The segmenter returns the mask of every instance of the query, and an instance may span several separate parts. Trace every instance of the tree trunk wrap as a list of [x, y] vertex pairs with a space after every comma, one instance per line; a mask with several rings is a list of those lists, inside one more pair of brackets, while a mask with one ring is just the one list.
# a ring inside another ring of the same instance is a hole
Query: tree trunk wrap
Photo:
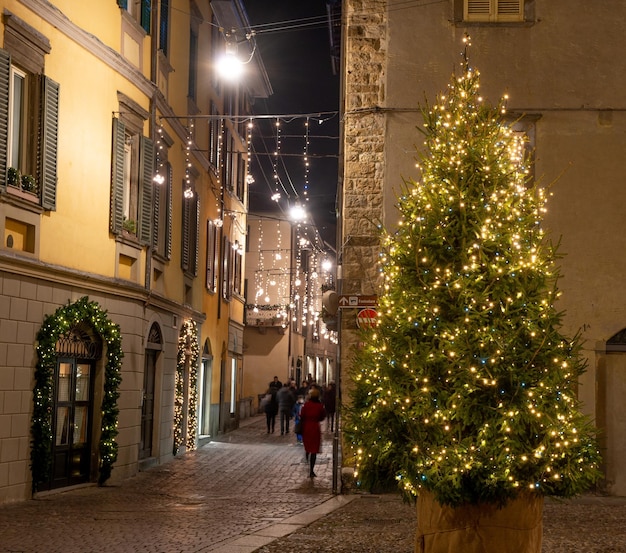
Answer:
[[542, 519], [544, 498], [525, 493], [501, 508], [491, 504], [465, 505], [456, 508], [440, 505], [429, 492], [421, 491], [417, 503], [417, 528], [416, 553], [541, 553], [542, 539]]

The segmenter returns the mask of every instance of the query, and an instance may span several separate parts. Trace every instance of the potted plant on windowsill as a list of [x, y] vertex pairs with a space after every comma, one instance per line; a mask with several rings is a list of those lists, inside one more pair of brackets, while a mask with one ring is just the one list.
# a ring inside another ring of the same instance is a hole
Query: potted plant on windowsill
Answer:
[[12, 194], [25, 198], [31, 201], [39, 196], [39, 186], [34, 176], [30, 175], [23, 175], [16, 167], [10, 167], [7, 171], [7, 185]]
[[9, 167], [7, 171], [7, 185], [12, 186], [19, 188], [20, 184], [20, 175], [19, 170], [13, 167]]
[[20, 179], [21, 189], [26, 192], [37, 195], [39, 191], [38, 185], [35, 179], [32, 175], [21, 175]]
[[129, 234], [136, 235], [137, 227], [136, 221], [132, 219], [127, 219], [125, 217], [122, 223], [122, 228], [125, 233]]

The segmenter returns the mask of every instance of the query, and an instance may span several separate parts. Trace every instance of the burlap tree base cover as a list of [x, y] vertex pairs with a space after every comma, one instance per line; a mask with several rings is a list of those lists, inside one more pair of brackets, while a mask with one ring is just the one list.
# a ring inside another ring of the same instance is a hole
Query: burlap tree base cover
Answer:
[[541, 553], [542, 531], [543, 497], [525, 494], [510, 502], [502, 508], [489, 504], [465, 505], [455, 508], [439, 504], [429, 492], [421, 491], [417, 503], [417, 532], [416, 553]]

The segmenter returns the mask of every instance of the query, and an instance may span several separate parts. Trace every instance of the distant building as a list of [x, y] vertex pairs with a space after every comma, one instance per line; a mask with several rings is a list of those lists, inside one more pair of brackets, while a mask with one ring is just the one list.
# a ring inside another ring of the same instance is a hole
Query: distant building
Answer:
[[321, 303], [324, 287], [334, 285], [334, 268], [325, 267], [323, 263], [329, 256], [316, 228], [312, 225], [292, 222], [271, 214], [261, 215], [249, 215], [248, 250], [246, 258], [246, 288], [247, 292], [246, 321], [244, 333], [244, 395], [254, 397], [256, 402], [266, 390], [269, 382], [277, 375], [282, 382], [291, 377], [298, 385], [310, 376], [321, 384], [335, 379], [337, 333], [327, 328], [321, 317]]
[[[626, 271], [624, 220], [622, 201], [625, 197], [626, 168], [622, 156], [626, 150], [624, 88], [626, 38], [623, 29], [626, 5], [618, 0], [579, 4], [575, 10], [567, 0], [480, 1], [460, 0], [403, 3], [347, 0], [343, 5], [343, 178], [341, 184], [340, 256], [343, 261], [342, 294], [376, 294], [378, 282], [376, 269], [379, 246], [374, 227], [367, 221], [381, 221], [388, 229], [396, 225], [397, 213], [394, 207], [403, 177], [419, 178], [415, 164], [414, 145], [421, 148], [419, 105], [445, 91], [450, 76], [460, 65], [464, 33], [471, 35], [470, 64], [480, 71], [484, 98], [495, 105], [504, 93], [508, 93], [507, 111], [517, 131], [526, 134], [535, 160], [535, 177], [552, 189], [545, 224], [555, 242], [561, 241], [562, 252], [559, 308], [566, 312], [564, 331], [572, 334], [581, 329], [589, 368], [580, 381], [579, 395], [585, 410], [595, 418], [603, 451], [606, 488], [613, 495], [626, 495], [626, 405], [622, 399], [626, 388], [626, 303], [621, 295]], [[344, 316], [342, 328], [342, 367], [349, 369], [349, 344], [357, 341], [353, 321]]]

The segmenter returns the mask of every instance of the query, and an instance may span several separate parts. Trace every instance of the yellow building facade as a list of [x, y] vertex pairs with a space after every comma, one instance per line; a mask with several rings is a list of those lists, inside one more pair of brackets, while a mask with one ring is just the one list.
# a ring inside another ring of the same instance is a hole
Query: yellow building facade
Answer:
[[77, 484], [116, 481], [196, 447], [205, 437], [234, 428], [247, 411], [241, 387], [244, 301], [242, 278], [247, 207], [247, 118], [254, 97], [272, 93], [258, 55], [241, 84], [228, 84], [217, 79], [213, 59], [229, 41], [224, 24], [246, 30], [247, 17], [240, 3], [178, 0], [100, 0], [93, 2], [30, 0], [4, 0], [0, 33], [0, 298], [0, 502], [23, 500], [36, 493]]

